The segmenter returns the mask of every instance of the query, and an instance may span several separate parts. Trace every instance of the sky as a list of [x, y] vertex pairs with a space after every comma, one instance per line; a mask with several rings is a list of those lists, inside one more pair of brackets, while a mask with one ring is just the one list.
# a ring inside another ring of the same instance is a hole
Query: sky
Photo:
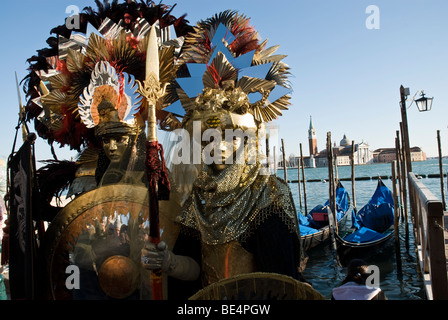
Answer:
[[[291, 68], [292, 99], [288, 110], [272, 124], [278, 129], [279, 139], [284, 139], [286, 156], [299, 154], [299, 144], [302, 144], [304, 157], [308, 155], [308, 130], [311, 116], [316, 132], [319, 151], [325, 149], [327, 132], [331, 132], [332, 141], [338, 145], [344, 134], [356, 143], [364, 142], [370, 145], [370, 150], [395, 146], [395, 137], [401, 121], [399, 89], [401, 85], [410, 89], [407, 113], [411, 147], [418, 146], [430, 157], [438, 156], [437, 130], [440, 130], [442, 155], [448, 155], [448, 1], [440, 0], [278, 0], [233, 0], [221, 1], [199, 0], [164, 0], [163, 4], [176, 5], [172, 14], [178, 17], [186, 13], [191, 26], [227, 9], [232, 9], [251, 18], [251, 23], [258, 31], [262, 40], [269, 39], [268, 46], [281, 45], [277, 53], [288, 55], [284, 60]], [[27, 59], [35, 54], [37, 50], [47, 47], [46, 41], [52, 28], [63, 23], [70, 13], [65, 11], [69, 6], [76, 5], [82, 10], [85, 6], [97, 7], [93, 0], [7, 1], [3, 6], [4, 15], [0, 20], [2, 49], [0, 55], [2, 74], [0, 81], [2, 97], [0, 124], [0, 157], [7, 158], [12, 150], [19, 109], [15, 75], [16, 71], [20, 82], [27, 74]], [[435, 97], [430, 112], [419, 112], [411, 98], [422, 89], [428, 97]], [[36, 146], [36, 157], [38, 161], [52, 158], [49, 145], [39, 137]], [[59, 159], [69, 159], [77, 154], [55, 144], [56, 153]], [[20, 131], [15, 151], [21, 146]], [[21, 100], [25, 104], [25, 95], [21, 89]], [[368, 10], [373, 4], [375, 11]], [[35, 129], [31, 122], [30, 129]]]

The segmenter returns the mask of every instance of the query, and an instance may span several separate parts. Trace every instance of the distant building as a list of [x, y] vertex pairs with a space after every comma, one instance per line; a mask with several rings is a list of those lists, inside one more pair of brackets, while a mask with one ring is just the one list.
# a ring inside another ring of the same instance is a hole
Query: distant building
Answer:
[[[336, 157], [338, 166], [346, 166], [351, 165], [350, 158], [352, 151], [352, 142], [344, 134], [343, 138], [340, 142], [338, 147], [334, 142], [333, 151], [333, 156]], [[355, 165], [366, 164], [372, 163], [374, 159], [373, 154], [369, 149], [369, 144], [362, 142], [354, 145], [354, 149], [353, 156]], [[327, 156], [327, 150], [325, 149], [320, 152], [316, 157], [316, 167], [323, 167], [328, 165]]]
[[[396, 160], [395, 148], [381, 148], [374, 151], [371, 151], [368, 144], [364, 142], [354, 144], [354, 148], [352, 151], [352, 141], [344, 134], [338, 146], [334, 142], [333, 151], [333, 156], [336, 157], [338, 166], [351, 166], [350, 157], [353, 151], [354, 165], [377, 163], [387, 163]], [[305, 167], [324, 167], [328, 166], [327, 153], [327, 149], [318, 152], [317, 143], [317, 138], [311, 115], [310, 118], [310, 123], [308, 131], [309, 151], [309, 156], [303, 158]], [[420, 147], [413, 147], [411, 150], [411, 161], [426, 161], [427, 157]], [[289, 166], [297, 167], [298, 163], [299, 157], [290, 157], [289, 162]]]
[[411, 161], [426, 161], [427, 159], [426, 153], [419, 147], [414, 147], [410, 149], [411, 153]]
[[310, 156], [316, 156], [318, 153], [317, 143], [317, 139], [311, 116], [310, 117], [310, 124], [308, 132], [309, 146], [309, 152]]
[[[374, 161], [378, 163], [388, 163], [393, 161], [396, 160], [396, 149], [394, 148], [381, 148], [379, 149], [378, 149], [373, 152], [374, 156]], [[414, 147], [410, 149], [411, 154], [411, 160], [412, 162], [417, 161], [426, 161], [427, 159], [425, 152], [424, 153], [420, 147]]]
[[308, 158], [304, 157], [304, 165], [308, 167], [315, 168], [316, 166], [315, 155], [316, 157], [318, 153], [317, 142], [317, 138], [314, 127], [312, 122], [312, 118], [310, 115], [310, 124], [308, 132], [309, 148], [309, 152], [310, 156]]

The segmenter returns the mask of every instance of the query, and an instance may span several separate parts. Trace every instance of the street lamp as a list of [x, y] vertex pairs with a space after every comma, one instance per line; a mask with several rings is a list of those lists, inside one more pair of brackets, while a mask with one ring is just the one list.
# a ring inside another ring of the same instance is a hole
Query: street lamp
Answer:
[[[407, 97], [410, 93], [409, 88], [404, 88], [402, 85], [400, 88], [401, 103], [400, 104], [401, 108], [402, 124], [402, 131], [404, 146], [406, 165], [408, 173], [412, 171], [412, 167], [410, 153], [409, 137], [407, 121], [406, 106], [406, 101]], [[423, 90], [419, 90], [414, 96], [411, 102], [410, 107], [414, 101], [416, 102], [417, 107], [420, 112], [429, 111], [432, 106], [432, 102], [433, 98], [429, 98], [425, 97]], [[422, 97], [416, 100], [415, 100], [415, 96], [420, 92]]]
[[425, 95], [423, 91], [421, 91], [421, 98], [414, 100], [416, 104], [419, 111], [422, 112], [431, 110], [431, 109], [433, 98], [429, 98], [425, 97]]

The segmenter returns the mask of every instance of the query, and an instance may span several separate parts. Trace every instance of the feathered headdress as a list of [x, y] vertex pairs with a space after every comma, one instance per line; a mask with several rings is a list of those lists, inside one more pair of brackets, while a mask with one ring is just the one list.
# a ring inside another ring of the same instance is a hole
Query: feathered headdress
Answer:
[[[80, 15], [80, 30], [69, 30], [65, 24], [53, 29], [57, 37], [50, 37], [47, 41], [51, 48], [39, 50], [37, 55], [30, 58], [30, 74], [26, 77], [27, 85], [26, 93], [28, 100], [26, 108], [27, 120], [35, 120], [35, 128], [39, 135], [50, 143], [57, 142], [62, 146], [67, 145], [71, 148], [79, 151], [85, 146], [98, 145], [95, 133], [95, 121], [98, 121], [99, 94], [115, 102], [121, 116], [129, 114], [129, 106], [134, 107], [139, 101], [125, 90], [127, 85], [132, 89], [135, 80], [143, 80], [145, 76], [145, 63], [147, 44], [147, 35], [151, 26], [155, 24], [162, 49], [160, 51], [160, 74], [164, 81], [169, 82], [174, 75], [173, 61], [183, 42], [183, 38], [191, 29], [184, 17], [176, 18], [171, 15], [172, 7], [160, 4], [156, 5], [151, 1], [137, 3], [132, 1], [121, 4], [116, 1], [102, 3], [97, 0], [98, 11], [88, 7]], [[98, 89], [101, 85], [101, 74], [118, 81], [111, 86]], [[134, 113], [137, 119], [144, 110], [137, 109]], [[168, 113], [159, 113], [160, 120]]]
[[[120, 76], [112, 66], [107, 62], [101, 61], [96, 64], [89, 86], [85, 88], [83, 93], [80, 97], [80, 101], [78, 109], [82, 122], [89, 128], [96, 128], [96, 135], [101, 136], [110, 133], [121, 133], [128, 134], [135, 133], [136, 125], [133, 120], [125, 121], [132, 109], [131, 97], [124, 92], [124, 73]], [[136, 85], [130, 85], [131, 93], [136, 94]]]
[[[273, 55], [279, 46], [266, 48], [267, 41], [260, 42], [257, 31], [249, 24], [249, 19], [233, 11], [225, 11], [197, 24], [193, 32], [186, 37], [185, 43], [180, 59], [183, 64], [181, 69], [187, 76], [180, 76], [176, 78], [176, 82], [168, 88], [168, 93], [165, 99], [172, 102], [179, 99], [183, 107], [184, 123], [190, 119], [193, 113], [206, 110], [211, 111], [225, 110], [232, 113], [241, 114], [251, 113], [258, 123], [271, 121], [281, 115], [283, 110], [287, 110], [290, 98], [291, 88], [288, 81], [289, 67], [281, 61], [286, 56], [282, 55]], [[172, 110], [169, 106], [166, 110]]]

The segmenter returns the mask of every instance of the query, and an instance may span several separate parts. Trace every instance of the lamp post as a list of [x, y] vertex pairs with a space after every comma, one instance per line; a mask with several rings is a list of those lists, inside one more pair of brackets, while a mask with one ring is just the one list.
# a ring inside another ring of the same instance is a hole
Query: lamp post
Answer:
[[[410, 92], [409, 88], [405, 88], [402, 86], [400, 86], [400, 93], [401, 101], [400, 105], [402, 121], [403, 135], [406, 165], [407, 169], [407, 173], [412, 172], [412, 166], [410, 152], [410, 147], [408, 127], [407, 121], [406, 104], [406, 99]], [[420, 112], [423, 112], [431, 110], [433, 98], [426, 98], [422, 89], [415, 94], [411, 104], [415, 101], [417, 107]], [[415, 96], [421, 91], [421, 98], [414, 100]]]
[[406, 165], [407, 169], [407, 173], [411, 172], [412, 170], [412, 166], [410, 158], [410, 155], [409, 138], [407, 120], [406, 103], [406, 99], [409, 94], [409, 88], [404, 88], [401, 84], [400, 89], [401, 104], [400, 104], [402, 123], [402, 131], [404, 146]]
[[430, 111], [432, 106], [432, 102], [433, 98], [429, 98], [425, 97], [425, 95], [423, 91], [421, 93], [421, 98], [416, 100], [413, 100], [416, 102], [418, 110], [421, 112]]
[[[403, 179], [402, 183], [403, 191], [404, 211], [406, 222], [406, 238], [408, 238], [408, 216], [407, 193], [407, 189], [406, 184], [410, 185], [409, 184], [409, 172], [412, 172], [412, 166], [410, 152], [408, 126], [407, 122], [406, 103], [406, 98], [410, 93], [409, 88], [405, 88], [402, 86], [400, 86], [400, 91], [401, 101], [400, 105], [402, 121], [401, 125], [402, 139], [404, 158], [406, 169], [406, 179], [403, 175], [402, 179]], [[430, 110], [432, 103], [432, 98], [425, 98], [422, 90], [422, 97], [415, 102], [420, 112]], [[410, 105], [415, 101], [414, 98]], [[402, 171], [404, 176], [405, 171]], [[418, 92], [413, 96], [415, 97]], [[411, 203], [411, 209], [413, 206]]]

